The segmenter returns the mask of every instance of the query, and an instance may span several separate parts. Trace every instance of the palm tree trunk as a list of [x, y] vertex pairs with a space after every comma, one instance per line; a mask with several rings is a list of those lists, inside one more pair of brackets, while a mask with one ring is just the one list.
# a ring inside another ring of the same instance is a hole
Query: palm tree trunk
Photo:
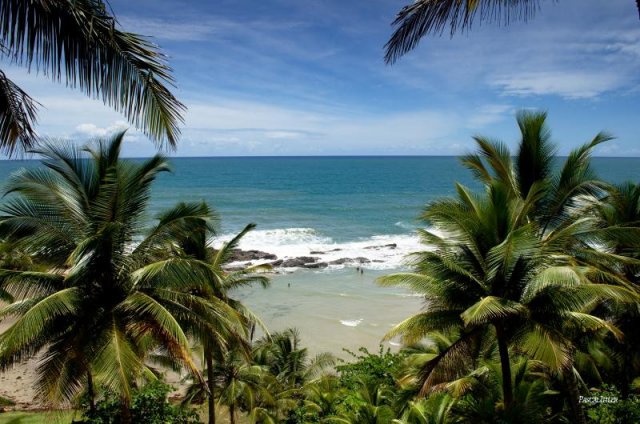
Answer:
[[502, 374], [503, 398], [505, 408], [510, 406], [513, 401], [513, 388], [510, 361], [510, 359], [507, 342], [502, 328], [496, 325], [496, 332], [500, 357]]
[[209, 417], [208, 422], [210, 424], [216, 424], [215, 407], [215, 396], [214, 391], [215, 387], [214, 380], [213, 359], [211, 350], [209, 348], [205, 348], [205, 352], [207, 373], [207, 386], [209, 391], [208, 406], [208, 413]]
[[133, 424], [130, 407], [128, 401], [122, 400], [121, 403], [121, 421], [120, 419], [121, 424]]
[[233, 403], [232, 402], [229, 406], [230, 424], [235, 424], [235, 404]]
[[580, 405], [578, 383], [573, 368], [573, 361], [568, 368], [563, 369], [563, 374], [567, 391], [570, 409], [573, 417], [572, 422], [579, 424], [586, 424], [586, 418], [581, 403]]
[[623, 361], [621, 381], [622, 383], [620, 389], [622, 399], [629, 399], [630, 392], [633, 376], [633, 371], [631, 365], [631, 353], [627, 345], [623, 345], [623, 356], [622, 361]]
[[87, 372], [87, 392], [89, 400], [89, 410], [92, 417], [93, 417], [96, 411], [95, 396], [95, 391], [94, 384], [91, 372], [89, 369]]

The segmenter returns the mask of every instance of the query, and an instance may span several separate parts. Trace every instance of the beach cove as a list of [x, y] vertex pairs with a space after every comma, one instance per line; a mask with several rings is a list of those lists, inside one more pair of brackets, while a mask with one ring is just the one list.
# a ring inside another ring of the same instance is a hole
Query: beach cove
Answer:
[[[299, 330], [303, 345], [313, 354], [330, 352], [343, 359], [350, 358], [343, 350], [357, 351], [361, 346], [376, 352], [379, 345], [397, 351], [398, 340], [383, 341], [383, 337], [391, 327], [418, 311], [422, 305], [422, 299], [404, 289], [378, 286], [376, 278], [408, 268], [407, 255], [424, 248], [414, 231], [420, 226], [417, 218], [426, 203], [441, 196], [454, 195], [454, 180], [475, 187], [469, 173], [461, 167], [456, 157], [360, 157], [266, 158], [176, 158], [172, 160], [173, 172], [162, 175], [154, 189], [149, 220], [160, 210], [181, 201], [205, 200], [215, 207], [220, 217], [220, 234], [210, 242], [217, 247], [250, 221], [259, 225], [243, 239], [239, 247], [243, 251], [256, 251], [268, 254], [270, 259], [241, 260], [238, 264], [276, 263], [269, 288], [254, 287], [238, 289], [234, 294], [263, 320], [271, 333], [294, 327]], [[26, 408], [31, 407], [33, 374], [37, 360], [33, 360], [2, 374], [2, 395], [10, 397]], [[640, 179], [640, 158], [594, 158], [593, 163], [600, 176], [614, 182]], [[5, 181], [12, 172], [22, 167], [38, 167], [39, 161], [0, 161], [0, 180]], [[321, 263], [327, 266], [283, 266], [277, 262], [294, 261], [299, 258], [313, 258], [308, 264]]]

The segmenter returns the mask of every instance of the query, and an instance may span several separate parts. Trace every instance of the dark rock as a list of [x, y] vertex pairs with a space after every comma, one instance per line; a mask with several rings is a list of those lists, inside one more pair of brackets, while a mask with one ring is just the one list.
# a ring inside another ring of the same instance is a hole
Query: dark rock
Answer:
[[327, 263], [323, 262], [318, 262], [314, 263], [308, 264], [303, 265], [304, 268], [315, 269], [321, 268], [325, 268], [329, 265]]
[[314, 254], [318, 255], [316, 254], [324, 254], [327, 252], [319, 251], [312, 251], [309, 253], [313, 255]]
[[371, 262], [368, 258], [362, 257], [358, 257], [353, 260], [353, 261], [361, 264], [365, 263], [369, 263]]
[[303, 267], [304, 265], [316, 263], [317, 262], [319, 258], [315, 257], [308, 257], [304, 256], [302, 257], [298, 257], [285, 260], [283, 262], [281, 265], [283, 267]]
[[382, 248], [394, 249], [397, 248], [397, 244], [396, 243], [392, 243], [390, 244], [383, 245], [377, 246], [368, 246], [363, 248], [366, 249], [373, 249], [378, 250]]
[[261, 251], [255, 250], [251, 250], [245, 251], [238, 249], [234, 249], [231, 256], [230, 260], [234, 262], [238, 261], [245, 262], [243, 261], [260, 260], [276, 260], [277, 256], [273, 254]]
[[278, 260], [272, 262], [269, 264], [273, 267], [278, 267], [282, 265], [284, 261], [282, 259], [278, 259]]
[[341, 259], [334, 260], [329, 262], [329, 264], [336, 265], [341, 265], [345, 263], [352, 262], [352, 259], [348, 258], [339, 258]]

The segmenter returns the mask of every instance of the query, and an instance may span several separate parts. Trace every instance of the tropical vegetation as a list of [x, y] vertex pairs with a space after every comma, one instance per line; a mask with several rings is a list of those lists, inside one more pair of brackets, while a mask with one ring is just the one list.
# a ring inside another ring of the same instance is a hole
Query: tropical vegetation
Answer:
[[[77, 408], [85, 423], [177, 422], [328, 423], [625, 423], [639, 420], [640, 367], [639, 342], [636, 329], [639, 315], [640, 185], [628, 183], [613, 185], [599, 179], [591, 166], [591, 152], [612, 137], [602, 132], [564, 158], [557, 157], [544, 112], [521, 112], [516, 116], [521, 135], [514, 152], [501, 142], [477, 136], [477, 151], [460, 159], [475, 177], [474, 189], [457, 184], [455, 195], [430, 202], [421, 214], [423, 250], [408, 258], [408, 270], [380, 278], [380, 284], [406, 287], [424, 298], [424, 308], [393, 328], [385, 337], [402, 342], [399, 352], [344, 351], [345, 361], [327, 353], [311, 356], [295, 328], [273, 333], [238, 298], [236, 289], [249, 285], [269, 286], [267, 266], [235, 266], [232, 255], [253, 223], [216, 249], [210, 242], [217, 235], [218, 217], [206, 203], [180, 203], [150, 219], [147, 215], [152, 183], [170, 165], [161, 155], [138, 161], [120, 159], [123, 133], [82, 148], [46, 142], [38, 148], [43, 166], [20, 170], [9, 178], [0, 212], [0, 271], [1, 319], [10, 325], [0, 337], [0, 366], [5, 369], [35, 356], [41, 357], [36, 384], [38, 396], [53, 407]], [[175, 391], [163, 382], [169, 373], [182, 377]]]
[[[102, 0], [3, 0], [0, 4], [0, 57], [11, 64], [38, 71], [52, 80], [80, 90], [90, 97], [99, 98], [106, 104], [125, 115], [128, 120], [160, 145], [175, 146], [180, 133], [179, 125], [185, 108], [170, 91], [176, 85], [165, 57], [156, 45], [143, 36], [121, 30], [107, 3]], [[0, 152], [8, 154], [33, 148], [38, 138], [34, 127], [39, 103], [9, 78], [6, 73], [0, 70]]]

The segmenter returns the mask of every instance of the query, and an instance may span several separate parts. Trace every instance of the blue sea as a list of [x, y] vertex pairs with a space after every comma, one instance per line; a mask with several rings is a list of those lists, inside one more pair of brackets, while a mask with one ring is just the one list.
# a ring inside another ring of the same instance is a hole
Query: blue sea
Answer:
[[[258, 287], [243, 288], [238, 294], [239, 298], [263, 320], [272, 332], [295, 326], [301, 331], [303, 342], [313, 353], [329, 351], [340, 356], [344, 347], [356, 351], [361, 345], [375, 351], [386, 331], [422, 307], [422, 299], [402, 288], [380, 287], [375, 278], [401, 268], [406, 254], [421, 249], [413, 230], [419, 225], [416, 219], [426, 203], [441, 196], [453, 195], [455, 181], [477, 188], [469, 174], [454, 157], [262, 157], [258, 158], [173, 158], [173, 172], [162, 176], [154, 188], [150, 216], [178, 201], [206, 201], [215, 207], [221, 216], [220, 243], [251, 221], [259, 226], [240, 246], [244, 249], [257, 249], [277, 254], [281, 258], [310, 255], [327, 262], [344, 257], [365, 257], [372, 261], [364, 264], [353, 263], [319, 270], [288, 270], [273, 276], [271, 287], [265, 290]], [[613, 182], [640, 181], [640, 158], [595, 158], [594, 166], [602, 177]], [[38, 166], [36, 161], [2, 161], [0, 165], [0, 182], [20, 166]], [[385, 341], [387, 347], [396, 349], [398, 340]]]
[[[164, 175], [155, 183], [149, 217], [179, 201], [206, 201], [215, 208], [221, 217], [220, 232], [222, 238], [229, 236], [251, 221], [258, 225], [257, 230], [249, 236], [241, 247], [270, 251], [284, 257], [308, 254], [313, 251], [336, 251], [323, 259], [331, 260], [341, 256], [366, 256], [396, 266], [404, 254], [417, 248], [412, 232], [418, 224], [417, 217], [426, 203], [438, 197], [453, 194], [455, 181], [477, 189], [469, 172], [461, 166], [455, 157], [227, 157], [223, 158], [175, 158], [171, 160], [173, 171]], [[600, 177], [613, 182], [640, 181], [640, 158], [594, 158], [594, 165]], [[38, 166], [38, 161], [1, 161], [0, 166], [0, 182], [21, 166]], [[395, 249], [374, 248], [396, 243]]]

